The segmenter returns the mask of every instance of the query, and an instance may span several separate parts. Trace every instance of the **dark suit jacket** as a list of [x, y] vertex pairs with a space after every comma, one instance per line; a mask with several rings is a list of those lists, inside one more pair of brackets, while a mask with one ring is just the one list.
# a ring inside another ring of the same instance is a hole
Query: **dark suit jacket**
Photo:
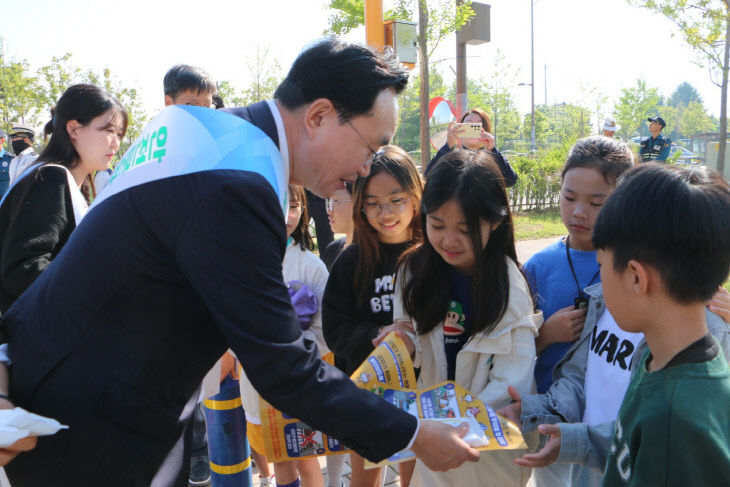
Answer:
[[13, 486], [127, 486], [158, 485], [188, 485], [183, 436], [201, 379], [229, 345], [236, 352], [254, 386], [272, 405], [344, 441], [366, 457], [377, 461], [405, 447], [415, 431], [416, 419], [357, 387], [340, 372], [320, 361], [314, 344], [303, 338], [281, 274], [286, 237], [284, 218], [273, 188], [258, 174], [244, 171], [213, 170], [148, 182], [113, 195], [89, 212], [52, 264], [11, 307], [3, 323], [11, 360], [11, 397], [21, 407], [59, 419], [71, 429], [39, 440], [36, 450], [22, 454], [6, 468]]

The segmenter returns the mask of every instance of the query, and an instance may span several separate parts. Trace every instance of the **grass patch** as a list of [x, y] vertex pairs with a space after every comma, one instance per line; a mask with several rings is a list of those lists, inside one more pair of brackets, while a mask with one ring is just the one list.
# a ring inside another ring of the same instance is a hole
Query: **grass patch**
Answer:
[[513, 215], [515, 231], [515, 239], [519, 241], [522, 240], [529, 240], [559, 236], [566, 234], [566, 230], [561, 220], [559, 210], [554, 209], [543, 212], [535, 212]]

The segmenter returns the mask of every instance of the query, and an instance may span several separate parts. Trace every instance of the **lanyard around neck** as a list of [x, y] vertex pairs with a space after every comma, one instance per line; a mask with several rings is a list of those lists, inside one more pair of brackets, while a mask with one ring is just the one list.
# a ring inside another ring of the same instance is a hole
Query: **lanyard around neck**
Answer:
[[[569, 264], [572, 275], [577, 288], [579, 297], [584, 297], [584, 294], [577, 278], [572, 261], [570, 254], [569, 235], [565, 239], [566, 255]], [[590, 286], [599, 274], [601, 269], [599, 268], [586, 286]]]

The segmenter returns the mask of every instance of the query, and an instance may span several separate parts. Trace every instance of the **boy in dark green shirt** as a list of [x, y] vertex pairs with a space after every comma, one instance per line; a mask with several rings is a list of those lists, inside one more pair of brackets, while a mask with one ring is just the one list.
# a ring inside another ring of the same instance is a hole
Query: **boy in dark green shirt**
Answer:
[[648, 163], [629, 171], [606, 202], [595, 225], [593, 243], [597, 249], [606, 304], [620, 327], [629, 332], [643, 332], [649, 348], [632, 379], [619, 413], [605, 471], [604, 486], [670, 486], [719, 485], [730, 480], [730, 369], [717, 343], [708, 332], [705, 321], [705, 304], [727, 277], [730, 269], [730, 189], [718, 174], [707, 170], [689, 170]]

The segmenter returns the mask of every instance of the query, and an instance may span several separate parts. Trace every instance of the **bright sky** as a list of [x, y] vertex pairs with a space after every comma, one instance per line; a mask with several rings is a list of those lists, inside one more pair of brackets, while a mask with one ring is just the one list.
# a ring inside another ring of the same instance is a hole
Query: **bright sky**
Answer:
[[[216, 80], [229, 80], [239, 89], [247, 86], [250, 80], [246, 64], [257, 43], [268, 46], [285, 71], [303, 46], [322, 35], [329, 13], [324, 7], [326, 0], [221, 0], [212, 3], [187, 1], [128, 0], [113, 3], [96, 0], [37, 0], [22, 8], [16, 0], [0, 0], [1, 23], [6, 55], [16, 60], [25, 59], [35, 68], [49, 63], [52, 57], [72, 52], [74, 64], [99, 71], [106, 67], [126, 85], [140, 88], [149, 116], [163, 107], [162, 79], [167, 69], [178, 62], [204, 67]], [[587, 106], [595, 106], [595, 97], [586, 97], [585, 91], [593, 88], [610, 99], [602, 115], [609, 113], [622, 88], [634, 86], [638, 76], [667, 96], [684, 80], [699, 90], [709, 111], [715, 115], [719, 113], [720, 90], [711, 83], [706, 69], [697, 66], [691, 61], [698, 56], [686, 46], [672, 24], [661, 16], [630, 6], [623, 0], [535, 0], [535, 104], [545, 102], [544, 66], [547, 65], [547, 103], [586, 101]], [[492, 42], [467, 48], [469, 76], [486, 77], [499, 67], [492, 63], [497, 48], [521, 72], [512, 90], [521, 112], [530, 112], [530, 86], [517, 87], [517, 82], [530, 82], [530, 0], [491, 0]], [[452, 58], [455, 50], [453, 36], [443, 42], [433, 59]], [[364, 41], [364, 30], [360, 29], [348, 36], [349, 40]], [[449, 59], [439, 64], [449, 73], [448, 64], [455, 66]]]

